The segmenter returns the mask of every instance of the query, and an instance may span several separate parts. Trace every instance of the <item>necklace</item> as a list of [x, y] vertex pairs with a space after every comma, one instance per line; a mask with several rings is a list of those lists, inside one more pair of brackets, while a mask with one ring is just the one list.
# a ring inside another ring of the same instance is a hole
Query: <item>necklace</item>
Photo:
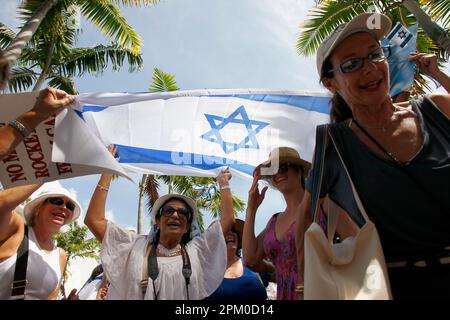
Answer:
[[175, 248], [169, 249], [168, 249], [161, 244], [158, 244], [157, 248], [160, 253], [166, 256], [171, 257], [176, 255], [180, 253], [181, 249], [181, 245], [179, 244], [174, 247]]
[[[390, 126], [392, 122], [391, 121], [394, 115], [395, 111], [398, 111], [399, 109], [397, 106], [393, 105], [393, 108], [391, 116], [385, 120], [383, 124], [380, 126], [381, 125], [376, 126], [372, 126], [364, 125], [365, 128], [370, 129], [381, 129], [382, 132], [386, 132], [388, 127]], [[352, 123], [353, 122], [357, 122], [357, 121], [356, 117], [355, 117], [351, 119], [349, 123], [349, 127], [351, 127]]]

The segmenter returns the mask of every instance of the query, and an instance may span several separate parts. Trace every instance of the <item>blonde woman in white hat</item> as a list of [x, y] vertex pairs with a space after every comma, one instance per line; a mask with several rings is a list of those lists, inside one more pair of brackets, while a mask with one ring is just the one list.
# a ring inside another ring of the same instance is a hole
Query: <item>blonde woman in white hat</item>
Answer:
[[224, 235], [230, 230], [235, 220], [229, 181], [231, 174], [225, 169], [217, 178], [221, 191], [221, 214], [220, 221], [213, 222], [202, 235], [194, 236], [198, 212], [194, 199], [178, 194], [168, 194], [159, 198], [152, 207], [152, 220], [156, 228], [151, 230], [150, 235], [138, 235], [119, 226], [105, 218], [105, 204], [112, 176], [103, 174], [96, 187], [85, 218], [85, 223], [102, 244], [101, 259], [105, 274], [110, 282], [110, 288], [115, 294], [115, 298], [138, 300], [199, 300], [208, 296], [221, 284], [227, 265], [227, 253]]
[[[394, 299], [441, 299], [450, 297], [450, 108], [450, 95], [443, 93], [428, 95], [413, 100], [394, 104], [389, 95], [390, 82], [387, 58], [389, 51], [381, 47], [380, 41], [391, 30], [391, 21], [387, 16], [376, 13], [366, 13], [357, 16], [350, 21], [339, 26], [320, 45], [317, 52], [317, 69], [321, 82], [333, 95], [331, 113], [333, 123], [329, 128], [369, 218], [376, 225], [388, 267], [389, 278]], [[351, 216], [361, 228], [365, 221], [355, 201], [345, 171], [334, 146], [331, 142], [326, 149], [320, 197], [328, 196]], [[308, 183], [300, 216], [306, 221], [300, 225], [306, 229], [311, 218], [311, 187]]]
[[[59, 291], [59, 286], [66, 263], [66, 254], [64, 250], [56, 246], [53, 236], [59, 232], [62, 226], [77, 219], [81, 212], [81, 207], [74, 196], [67, 190], [60, 187], [46, 186], [38, 190], [41, 185], [33, 184], [4, 190], [0, 194], [0, 299], [56, 299]], [[23, 212], [27, 223], [27, 227], [23, 218], [15, 211], [16, 207], [31, 196], [31, 200], [24, 207]], [[72, 291], [68, 299], [75, 297], [75, 291]]]
[[[295, 224], [297, 217], [297, 210], [303, 198], [305, 185], [305, 179], [311, 166], [309, 162], [303, 160], [295, 149], [287, 147], [280, 147], [271, 152], [268, 160], [260, 164], [254, 171], [252, 185], [249, 192], [243, 238], [243, 255], [245, 263], [251, 267], [256, 266], [268, 257], [275, 266], [275, 270], [277, 286], [277, 300], [297, 300], [297, 295], [295, 290], [297, 282], [297, 257], [295, 245]], [[264, 187], [260, 193], [257, 182], [261, 179], [268, 179], [271, 185], [283, 195], [287, 207], [282, 211], [273, 215], [262, 232], [257, 237], [255, 233], [256, 212], [264, 199], [268, 186]], [[270, 166], [275, 168], [276, 172], [263, 172], [270, 171]]]

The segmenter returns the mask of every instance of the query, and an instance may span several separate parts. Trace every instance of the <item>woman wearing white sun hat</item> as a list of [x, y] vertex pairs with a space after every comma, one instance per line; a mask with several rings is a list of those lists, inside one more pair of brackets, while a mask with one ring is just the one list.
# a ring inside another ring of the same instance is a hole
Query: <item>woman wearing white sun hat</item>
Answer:
[[229, 181], [231, 173], [225, 169], [217, 178], [221, 191], [221, 219], [215, 222], [201, 235], [195, 237], [198, 214], [198, 210], [194, 200], [183, 195], [175, 194], [164, 195], [155, 202], [152, 208], [152, 222], [157, 226], [147, 235], [138, 235], [122, 228], [105, 218], [105, 207], [111, 176], [106, 174], [102, 175], [92, 197], [84, 222], [102, 244], [101, 261], [115, 298], [138, 300], [198, 300], [209, 296], [222, 282], [227, 263], [226, 246], [224, 235], [230, 230], [235, 220]]
[[[76, 220], [81, 213], [81, 206], [73, 195], [67, 190], [61, 187], [50, 185], [40, 188], [40, 184], [34, 184], [7, 189], [0, 193], [0, 299], [55, 299], [58, 294], [60, 281], [67, 260], [65, 251], [57, 247], [52, 237], [59, 232], [62, 226]], [[21, 203], [31, 196], [31, 201], [25, 204], [23, 211], [27, 224], [24, 220], [14, 209]], [[69, 299], [75, 296], [74, 291], [69, 295]]]

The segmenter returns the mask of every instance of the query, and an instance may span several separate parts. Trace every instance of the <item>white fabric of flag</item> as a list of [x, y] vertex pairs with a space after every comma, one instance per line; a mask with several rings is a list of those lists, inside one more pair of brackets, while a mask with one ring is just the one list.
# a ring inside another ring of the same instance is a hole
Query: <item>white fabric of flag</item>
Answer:
[[[216, 177], [222, 169], [228, 167], [238, 176], [251, 179], [255, 166], [267, 159], [270, 152], [280, 146], [292, 147], [298, 151], [303, 159], [311, 161], [315, 139], [315, 126], [329, 121], [329, 96], [322, 93], [290, 91], [232, 89], [226, 90], [198, 90], [163, 93], [95, 93], [78, 95], [75, 103], [42, 123], [9, 154], [0, 160], [0, 180], [4, 188], [33, 183], [46, 182], [91, 174], [106, 173], [115, 174], [129, 179], [129, 172]], [[0, 105], [9, 107], [0, 109], [0, 125], [5, 124], [31, 108], [38, 93], [0, 94]], [[118, 145], [119, 160], [114, 159], [105, 147], [110, 144]]]
[[[101, 163], [95, 163], [93, 149], [88, 156], [79, 150], [87, 148], [86, 134], [91, 141], [97, 139], [103, 145], [115, 144], [118, 148], [119, 163], [126, 171], [146, 173], [172, 175], [217, 176], [221, 169], [229, 167], [231, 171], [242, 177], [251, 178], [255, 166], [266, 160], [273, 149], [280, 146], [287, 146], [296, 149], [305, 160], [311, 161], [314, 147], [316, 126], [329, 121], [329, 97], [324, 94], [295, 91], [249, 90], [198, 90], [161, 93], [118, 93], [79, 94], [77, 111], [80, 121], [84, 121], [90, 132], [71, 132], [72, 127], [63, 116], [57, 124], [55, 138], [54, 157], [60, 161], [69, 162], [74, 160], [82, 164], [102, 167]], [[69, 137], [77, 142], [67, 143]]]

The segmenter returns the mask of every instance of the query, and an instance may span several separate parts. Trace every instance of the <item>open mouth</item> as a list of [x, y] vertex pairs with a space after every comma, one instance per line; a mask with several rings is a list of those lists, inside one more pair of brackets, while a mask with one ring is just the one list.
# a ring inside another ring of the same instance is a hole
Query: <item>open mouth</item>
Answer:
[[167, 226], [172, 228], [176, 228], [180, 227], [180, 223], [173, 221], [175, 222], [171, 222], [167, 223]]
[[52, 215], [58, 219], [56, 220], [61, 220], [63, 222], [65, 221], [66, 215], [62, 212], [53, 212]]
[[379, 80], [369, 82], [362, 86], [360, 86], [360, 88], [365, 89], [377, 89], [381, 84], [383, 79], [379, 79]]

